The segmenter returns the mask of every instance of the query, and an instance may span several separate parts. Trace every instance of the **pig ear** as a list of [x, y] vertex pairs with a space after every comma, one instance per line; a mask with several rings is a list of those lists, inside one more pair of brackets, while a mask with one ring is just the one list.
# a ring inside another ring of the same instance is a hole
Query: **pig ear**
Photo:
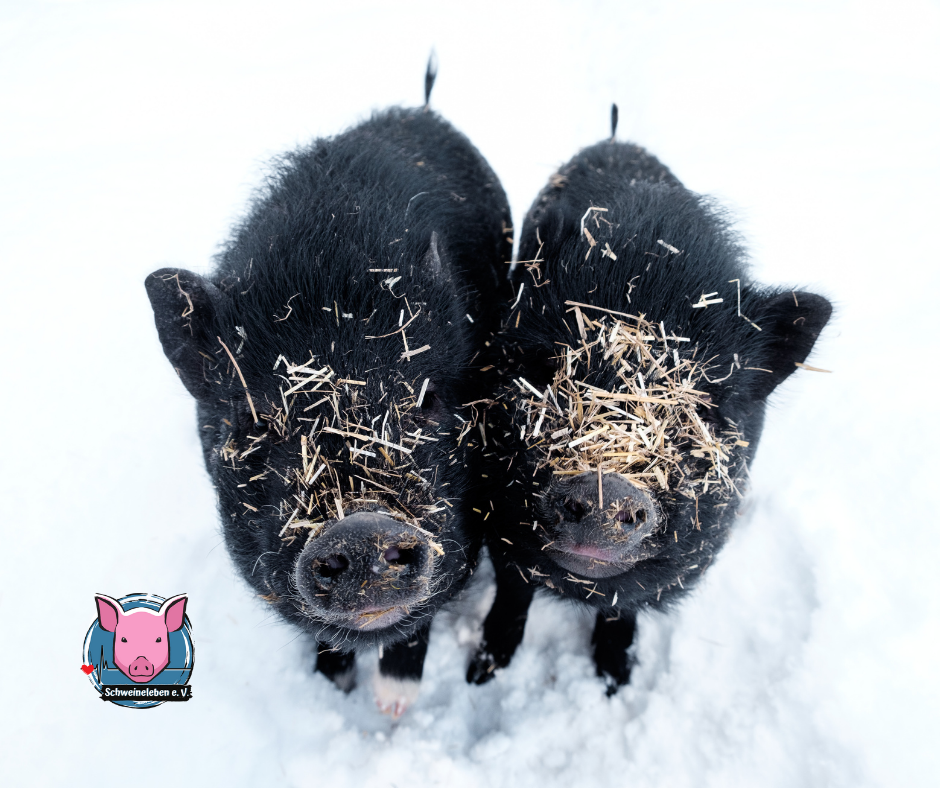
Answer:
[[109, 632], [115, 632], [118, 622], [123, 612], [121, 605], [117, 600], [109, 596], [102, 594], [96, 594], [95, 598], [98, 611], [98, 622], [102, 629]]
[[760, 363], [755, 365], [769, 372], [755, 371], [750, 391], [755, 400], [765, 398], [797, 368], [796, 364], [804, 362], [812, 349], [818, 336], [829, 320], [832, 310], [830, 302], [824, 297], [811, 293], [799, 291], [788, 291], [770, 297], [764, 302], [760, 315], [756, 320], [762, 330], [759, 341], [763, 342]]
[[187, 594], [180, 594], [165, 600], [160, 609], [160, 615], [164, 618], [168, 632], [174, 632], [182, 628], [184, 621], [184, 617], [187, 600]]
[[211, 389], [204, 373], [204, 358], [200, 353], [207, 353], [213, 345], [215, 308], [220, 298], [219, 290], [210, 282], [197, 274], [181, 269], [166, 268], [154, 272], [147, 277], [145, 285], [154, 313], [156, 327], [165, 354], [189, 392], [198, 400], [204, 401], [211, 398]]

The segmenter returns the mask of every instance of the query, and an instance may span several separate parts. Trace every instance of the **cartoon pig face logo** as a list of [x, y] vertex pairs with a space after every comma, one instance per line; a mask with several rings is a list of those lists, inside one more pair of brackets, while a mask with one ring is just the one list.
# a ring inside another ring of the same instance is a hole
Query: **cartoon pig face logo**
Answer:
[[95, 597], [98, 610], [98, 622], [103, 630], [114, 633], [114, 659], [116, 667], [131, 680], [138, 683], [148, 683], [169, 664], [169, 633], [179, 631], [183, 626], [187, 596], [182, 594], [166, 599], [158, 612], [140, 606], [126, 613], [117, 599], [98, 593]]

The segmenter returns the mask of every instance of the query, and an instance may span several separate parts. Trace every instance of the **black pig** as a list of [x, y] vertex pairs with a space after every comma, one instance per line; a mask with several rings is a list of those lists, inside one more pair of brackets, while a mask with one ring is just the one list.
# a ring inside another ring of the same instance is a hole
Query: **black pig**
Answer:
[[509, 662], [522, 637], [528, 608], [536, 588], [543, 587], [597, 609], [593, 646], [596, 667], [611, 693], [630, 679], [628, 649], [633, 639], [638, 609], [667, 607], [697, 582], [725, 541], [735, 519], [748, 462], [761, 434], [767, 396], [804, 361], [832, 312], [828, 300], [811, 293], [762, 288], [749, 279], [744, 252], [725, 215], [711, 201], [687, 190], [657, 159], [638, 146], [610, 139], [581, 151], [552, 177], [527, 214], [521, 236], [514, 299], [486, 368], [495, 402], [487, 417], [487, 484], [479, 505], [497, 580], [496, 600], [484, 623], [483, 640], [468, 669], [468, 682], [484, 683]]
[[[483, 338], [499, 324], [492, 292], [501, 289], [512, 244], [508, 203], [496, 176], [467, 138], [426, 107], [422, 109], [390, 109], [340, 135], [284, 155], [206, 278], [178, 268], [157, 270], [145, 281], [163, 350], [195, 400], [205, 462], [216, 489], [227, 548], [245, 579], [279, 614], [318, 638], [317, 668], [346, 690], [352, 687], [355, 649], [378, 644], [381, 658], [375, 700], [396, 717], [417, 693], [433, 614], [462, 587], [474, 564], [481, 539], [466, 526], [464, 496], [472, 435], [457, 411], [461, 403], [480, 397], [470, 364]], [[425, 92], [429, 93], [434, 74], [429, 66]]]

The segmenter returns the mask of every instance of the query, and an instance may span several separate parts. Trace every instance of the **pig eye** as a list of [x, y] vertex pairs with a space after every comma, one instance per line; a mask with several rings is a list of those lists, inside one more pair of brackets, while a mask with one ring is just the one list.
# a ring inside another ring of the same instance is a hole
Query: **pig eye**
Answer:
[[709, 427], [721, 425], [721, 418], [717, 407], [713, 405], [710, 397], [706, 397], [706, 404], [700, 405], [697, 409], [698, 417]]
[[157, 644], [158, 643], [162, 642], [162, 637], [158, 637], [156, 640]]
[[122, 637], [121, 640], [121, 642], [126, 643], [127, 641], [126, 637]]
[[262, 419], [259, 413], [259, 418], [256, 422], [246, 401], [242, 400], [234, 403], [232, 421], [232, 425], [239, 433], [262, 433], [267, 431], [270, 423]]
[[540, 388], [549, 385], [554, 379], [558, 367], [558, 363], [557, 359], [546, 355], [539, 355], [524, 364], [524, 368], [526, 373], [526, 377], [531, 383]]
[[421, 406], [417, 411], [417, 415], [423, 419], [439, 419], [443, 409], [443, 404], [441, 399], [434, 389], [429, 386], [425, 392], [421, 402]]

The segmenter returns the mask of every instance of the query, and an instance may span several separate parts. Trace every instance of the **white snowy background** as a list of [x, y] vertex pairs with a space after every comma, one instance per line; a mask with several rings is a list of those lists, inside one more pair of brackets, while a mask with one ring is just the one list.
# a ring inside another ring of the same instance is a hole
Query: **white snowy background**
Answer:
[[[4, 786], [514, 786], [932, 786], [940, 784], [940, 519], [937, 515], [937, 364], [940, 96], [940, 10], [935, 2], [822, 1], [361, 3], [156, 1], [50, 2], [1, 1], [0, 6], [0, 529], [0, 782]], [[171, 264], [204, 272], [272, 155], [320, 136], [334, 134], [388, 105], [421, 103], [425, 61], [433, 45], [441, 63], [432, 105], [473, 140], [503, 180], [517, 222], [556, 165], [608, 134], [609, 104], [620, 104], [620, 137], [648, 146], [693, 190], [715, 195], [732, 208], [750, 245], [758, 279], [816, 289], [832, 298], [838, 312], [810, 361], [833, 374], [799, 372], [776, 394], [754, 470], [748, 515], [704, 582], [673, 617], [642, 617], [633, 684], [607, 699], [589, 658], [590, 617], [549, 598], [538, 600], [514, 664], [486, 687], [468, 687], [462, 677], [490, 596], [485, 569], [472, 593], [435, 621], [421, 698], [397, 725], [375, 712], [368, 685], [376, 657], [361, 660], [359, 689], [345, 697], [312, 670], [312, 647], [251, 597], [228, 561], [197, 444], [193, 404], [161, 353], [142, 282], [149, 271]], [[136, 712], [100, 702], [78, 666], [98, 593], [189, 593], [196, 651], [193, 701]]]

